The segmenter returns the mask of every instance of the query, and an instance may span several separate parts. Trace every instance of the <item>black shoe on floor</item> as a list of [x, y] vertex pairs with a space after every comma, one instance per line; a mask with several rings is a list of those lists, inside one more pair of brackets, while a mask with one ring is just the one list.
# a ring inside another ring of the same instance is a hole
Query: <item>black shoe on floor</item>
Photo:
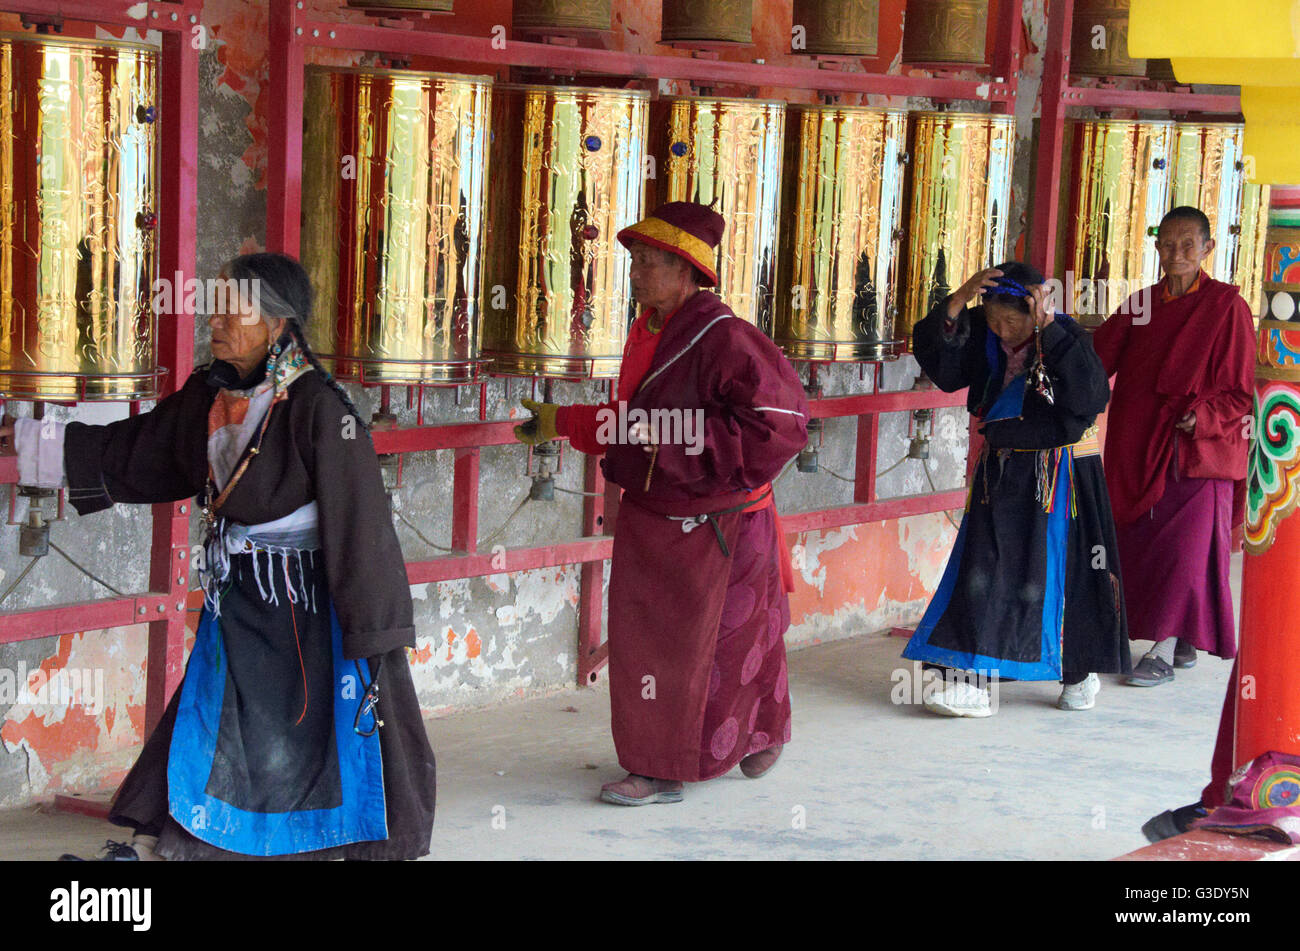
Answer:
[[[139, 856], [132, 845], [111, 840], [107, 840], [105, 847], [101, 851], [101, 855], [94, 861], [139, 861]], [[57, 861], [88, 861], [77, 856], [64, 852]]]
[[1189, 669], [1196, 666], [1198, 657], [1197, 649], [1190, 644], [1186, 644], [1180, 637], [1176, 644], [1174, 652], [1173, 667], [1177, 669]]
[[1168, 810], [1148, 820], [1142, 827], [1142, 832], [1149, 842], [1154, 843], [1189, 831], [1192, 822], [1207, 815], [1208, 811], [1201, 803], [1197, 802], [1172, 810]]
[[1125, 682], [1129, 685], [1143, 687], [1154, 687], [1170, 682], [1174, 679], [1173, 667], [1152, 653], [1147, 653], [1141, 659]]

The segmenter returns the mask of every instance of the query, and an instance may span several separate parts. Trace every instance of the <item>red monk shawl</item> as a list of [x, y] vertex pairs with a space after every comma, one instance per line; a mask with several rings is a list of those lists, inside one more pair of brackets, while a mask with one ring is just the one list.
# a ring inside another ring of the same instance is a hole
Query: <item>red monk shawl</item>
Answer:
[[[1104, 465], [1115, 521], [1127, 525], [1149, 511], [1163, 495], [1171, 462], [1182, 477], [1242, 480], [1247, 470], [1246, 418], [1252, 413], [1255, 330], [1249, 308], [1233, 285], [1213, 280], [1202, 272], [1195, 289], [1179, 297], [1163, 301], [1164, 281], [1130, 298], [1124, 312], [1113, 314], [1094, 334], [1094, 346], [1108, 374], [1116, 377], [1108, 418]], [[1188, 411], [1196, 413], [1195, 432], [1189, 436], [1174, 427]]]
[[[779, 349], [757, 329], [736, 317], [714, 294], [701, 290], [673, 315], [655, 340], [647, 340], [633, 327], [619, 390], [631, 409], [703, 411], [703, 450], [695, 454], [689, 442], [660, 442], [648, 491], [645, 486], [652, 459], [639, 445], [601, 445], [594, 434], [597, 407], [572, 407], [557, 416], [557, 428], [580, 448], [605, 449], [605, 475], [625, 490], [616, 523], [609, 589], [611, 723], [620, 764], [631, 773], [695, 782], [725, 773], [746, 755], [789, 739], [790, 713], [783, 635], [790, 618], [779, 558], [785, 549], [773, 508], [754, 500], [806, 442], [807, 403], [799, 377]], [[644, 372], [642, 358], [653, 347]]]

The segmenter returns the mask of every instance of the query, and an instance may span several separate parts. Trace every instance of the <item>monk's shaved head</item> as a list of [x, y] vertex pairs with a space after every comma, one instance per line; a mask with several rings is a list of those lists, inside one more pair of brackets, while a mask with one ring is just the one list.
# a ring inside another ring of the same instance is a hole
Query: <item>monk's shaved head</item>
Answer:
[[1166, 226], [1178, 221], [1186, 221], [1194, 223], [1198, 228], [1204, 241], [1208, 241], [1211, 237], [1211, 227], [1208, 217], [1200, 210], [1191, 206], [1180, 206], [1172, 209], [1163, 217], [1157, 233], [1166, 231]]

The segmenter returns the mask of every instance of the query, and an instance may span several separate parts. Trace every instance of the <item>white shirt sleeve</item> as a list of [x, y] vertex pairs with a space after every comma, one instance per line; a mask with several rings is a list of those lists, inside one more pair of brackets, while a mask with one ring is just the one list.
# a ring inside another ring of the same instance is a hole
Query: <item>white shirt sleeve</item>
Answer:
[[64, 440], [66, 424], [50, 419], [19, 418], [15, 422], [15, 445], [18, 457], [18, 484], [46, 488], [60, 488], [64, 483]]

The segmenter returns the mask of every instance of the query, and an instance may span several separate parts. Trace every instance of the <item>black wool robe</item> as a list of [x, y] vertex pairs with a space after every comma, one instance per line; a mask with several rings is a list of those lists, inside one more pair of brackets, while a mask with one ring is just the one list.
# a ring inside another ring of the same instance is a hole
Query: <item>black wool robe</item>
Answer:
[[[986, 420], [1003, 391], [1007, 356], [989, 329], [981, 306], [961, 311], [953, 333], [945, 332], [947, 298], [914, 327], [914, 355], [937, 387], [949, 393], [968, 387], [967, 409], [978, 421], [987, 445], [972, 476], [966, 515], [948, 568], [922, 623], [904, 653], [906, 657], [1010, 679], [1044, 680], [1093, 672], [1128, 672], [1130, 667], [1117, 540], [1099, 454], [1075, 456], [1068, 488], [1065, 531], [1050, 532], [1039, 486], [1042, 462], [1060, 457], [1027, 450], [1050, 450], [1077, 443], [1108, 404], [1108, 380], [1086, 330], [1070, 318], [1060, 316], [1041, 330], [1042, 361], [1052, 381], [1054, 402], [1049, 402], [1027, 385], [1018, 417]], [[1063, 613], [1058, 632], [1049, 627], [1052, 565], [1064, 568]]]
[[[262, 446], [218, 513], [234, 523], [253, 525], [282, 518], [315, 500], [320, 547], [296, 573], [335, 609], [346, 661], [378, 669], [383, 809], [387, 817], [387, 839], [345, 844], [281, 857], [405, 859], [428, 854], [434, 813], [436, 768], [412, 682], [405, 649], [415, 645], [412, 603], [404, 565], [372, 443], [319, 372], [311, 371], [290, 382], [287, 399], [273, 405]], [[330, 649], [329, 611], [309, 614], [299, 605], [289, 627], [287, 591], [279, 588], [280, 610], [261, 602], [247, 553], [232, 556], [230, 590], [223, 596], [222, 637], [231, 672], [243, 675], [243, 695], [222, 710], [222, 734], [230, 723], [243, 730], [249, 764], [223, 761], [220, 748], [209, 784], [229, 788], [251, 812], [320, 808], [330, 791], [317, 777], [338, 772], [327, 736], [332, 736]], [[208, 474], [208, 416], [220, 384], [241, 389], [256, 384], [260, 372], [235, 385], [231, 366], [218, 362], [195, 371], [179, 391], [160, 401], [150, 412], [102, 426], [71, 423], [66, 428], [64, 460], [70, 500], [81, 516], [121, 503], [153, 503], [183, 500], [203, 493]], [[182, 690], [178, 689], [114, 800], [110, 821], [161, 836], [156, 852], [167, 858], [245, 858], [198, 839], [168, 813], [168, 756]], [[316, 734], [315, 748], [286, 768], [275, 750], [257, 750], [262, 724], [284, 716], [300, 718], [292, 735]], [[295, 782], [314, 790], [305, 801], [289, 801]]]

